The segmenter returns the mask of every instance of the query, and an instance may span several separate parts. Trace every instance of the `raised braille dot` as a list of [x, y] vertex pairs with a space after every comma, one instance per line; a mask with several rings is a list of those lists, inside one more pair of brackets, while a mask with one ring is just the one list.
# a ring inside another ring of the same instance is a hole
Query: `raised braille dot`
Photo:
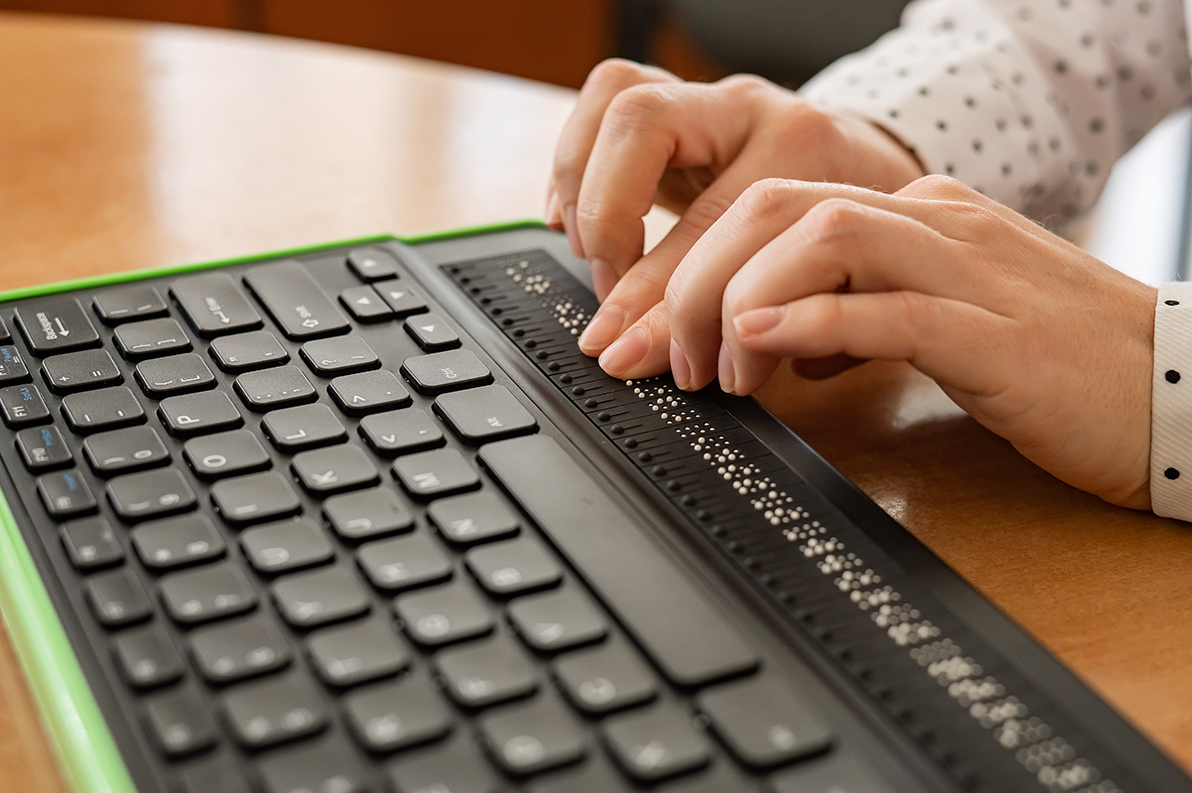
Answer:
[[1164, 472], [1165, 477], [1170, 480], [1174, 480], [1179, 478], [1180, 473], [1177, 469], [1168, 467]]
[[1179, 382], [1181, 376], [1179, 372], [1175, 370], [1168, 370], [1165, 375], [1167, 382], [1174, 384]]
[[1179, 305], [1179, 301], [1175, 300], [1167, 300], [1166, 299], [1165, 304], [1169, 306], [1175, 306]]

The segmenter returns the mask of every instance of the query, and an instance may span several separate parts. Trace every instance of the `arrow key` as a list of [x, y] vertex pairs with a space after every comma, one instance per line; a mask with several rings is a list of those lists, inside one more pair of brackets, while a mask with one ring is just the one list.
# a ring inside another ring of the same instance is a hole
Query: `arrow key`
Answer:
[[423, 409], [411, 408], [404, 410], [385, 412], [366, 416], [360, 423], [358, 432], [375, 452], [386, 456], [392, 456], [419, 451], [443, 445], [444, 437], [441, 429]]
[[411, 403], [410, 393], [392, 372], [385, 370], [379, 370], [338, 377], [332, 380], [328, 390], [340, 409], [348, 415], [357, 416], [404, 407]]
[[434, 352], [454, 348], [460, 346], [460, 338], [453, 328], [435, 314], [427, 313], [408, 318], [404, 324], [405, 331], [416, 341], [420, 348], [428, 352]]
[[404, 282], [397, 280], [388, 280], [374, 284], [374, 288], [378, 291], [398, 318], [405, 317], [427, 311], [427, 304], [423, 298], [407, 286]]
[[394, 316], [394, 312], [387, 303], [375, 290], [368, 286], [348, 288], [342, 292], [339, 297], [340, 302], [358, 322], [375, 322], [390, 319]]

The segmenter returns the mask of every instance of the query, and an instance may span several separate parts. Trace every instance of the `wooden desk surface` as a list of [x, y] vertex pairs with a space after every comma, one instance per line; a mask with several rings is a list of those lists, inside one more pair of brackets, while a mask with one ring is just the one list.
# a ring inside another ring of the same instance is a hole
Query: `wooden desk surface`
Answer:
[[[384, 232], [411, 233], [534, 216], [540, 212], [553, 142], [573, 99], [569, 91], [409, 59], [255, 36], [165, 27], [0, 14], [0, 288], [163, 264], [213, 259]], [[1192, 619], [1192, 531], [1182, 524], [1109, 506], [1050, 478], [957, 410], [932, 383], [899, 365], [871, 364], [823, 384], [778, 377], [765, 392], [765, 401], [868, 494], [1035, 635], [1187, 768], [1192, 769]], [[6, 636], [0, 633], [0, 790], [64, 790]]]

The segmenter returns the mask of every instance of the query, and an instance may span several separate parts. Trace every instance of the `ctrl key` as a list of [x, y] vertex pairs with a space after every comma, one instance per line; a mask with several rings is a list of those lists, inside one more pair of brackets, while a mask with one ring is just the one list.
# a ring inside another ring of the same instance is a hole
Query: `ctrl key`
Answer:
[[37, 490], [47, 510], [52, 517], [63, 518], [94, 512], [97, 507], [97, 501], [89, 487], [77, 469], [42, 475], [37, 481]]

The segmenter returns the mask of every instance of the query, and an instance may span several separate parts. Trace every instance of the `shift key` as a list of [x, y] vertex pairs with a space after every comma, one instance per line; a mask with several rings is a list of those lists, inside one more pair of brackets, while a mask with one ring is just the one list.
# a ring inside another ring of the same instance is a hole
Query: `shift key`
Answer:
[[290, 260], [278, 263], [254, 267], [244, 276], [245, 283], [261, 302], [286, 336], [292, 339], [302, 339], [333, 335], [347, 331], [350, 323], [324, 293], [302, 264]]

